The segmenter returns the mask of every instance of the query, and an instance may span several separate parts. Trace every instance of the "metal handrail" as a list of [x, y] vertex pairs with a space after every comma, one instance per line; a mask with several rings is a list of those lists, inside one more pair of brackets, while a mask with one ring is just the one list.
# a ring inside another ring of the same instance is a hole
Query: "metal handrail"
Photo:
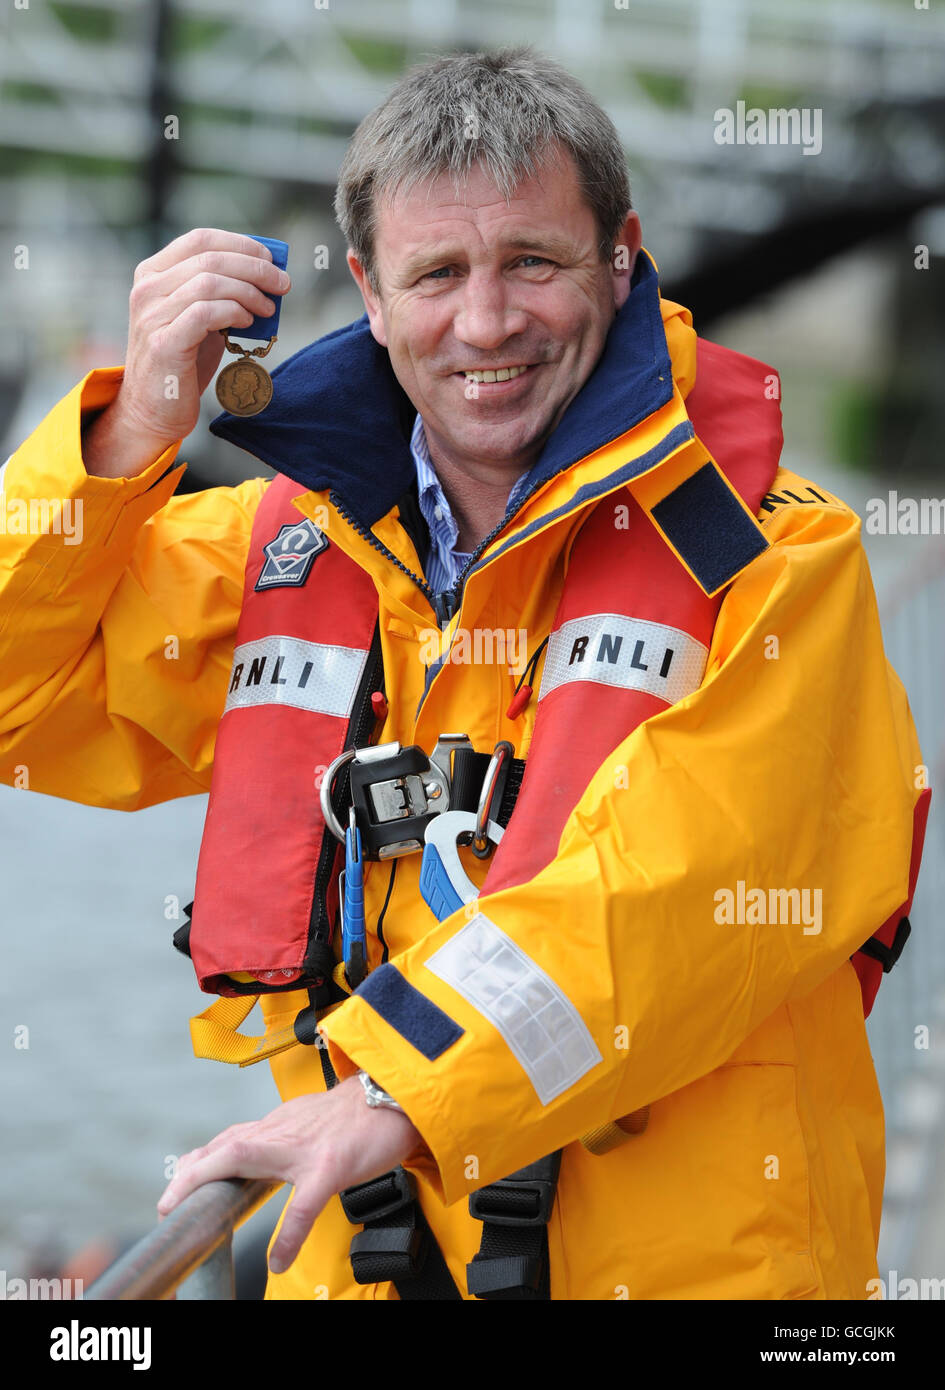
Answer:
[[184, 1298], [233, 1298], [232, 1233], [253, 1215], [283, 1184], [280, 1180], [256, 1179], [227, 1179], [203, 1184], [103, 1273], [84, 1295], [84, 1300], [166, 1300], [186, 1279], [190, 1282]]

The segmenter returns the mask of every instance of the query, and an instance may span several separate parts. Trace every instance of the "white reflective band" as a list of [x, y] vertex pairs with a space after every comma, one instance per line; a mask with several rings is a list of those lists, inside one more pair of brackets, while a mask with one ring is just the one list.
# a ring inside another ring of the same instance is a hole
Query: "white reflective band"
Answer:
[[647, 692], [673, 704], [700, 687], [705, 670], [709, 650], [700, 642], [681, 630], [658, 623], [615, 614], [594, 614], [568, 621], [551, 634], [547, 648], [538, 700], [560, 686], [575, 681], [586, 681]]
[[337, 716], [349, 716], [368, 654], [367, 650], [312, 643], [286, 636], [277, 635], [241, 644], [235, 651], [224, 715], [232, 709], [271, 704], [279, 704]]
[[425, 963], [426, 968], [453, 988], [494, 1025], [526, 1072], [543, 1106], [549, 1103], [603, 1059], [577, 1009], [557, 985], [508, 935], [480, 912]]
[[3, 491], [3, 476], [7, 467], [12, 460], [13, 455], [11, 454], [0, 468], [0, 491]]

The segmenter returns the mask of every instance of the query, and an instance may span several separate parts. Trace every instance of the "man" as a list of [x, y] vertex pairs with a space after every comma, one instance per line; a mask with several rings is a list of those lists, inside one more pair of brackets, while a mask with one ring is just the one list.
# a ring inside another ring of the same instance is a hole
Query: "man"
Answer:
[[[864, 1298], [875, 1267], [883, 1175], [882, 1110], [864, 1027], [863, 945], [882, 927], [886, 951], [910, 897], [919, 750], [901, 686], [886, 664], [857, 519], [842, 502], [778, 466], [777, 376], [766, 366], [696, 341], [687, 310], [660, 298], [611, 122], [558, 65], [521, 50], [441, 59], [408, 75], [357, 131], [340, 174], [337, 206], [367, 318], [303, 350], [276, 376], [273, 404], [259, 417], [215, 426], [277, 468], [280, 478], [175, 499], [175, 455], [221, 358], [220, 330], [246, 328], [290, 283], [255, 240], [218, 230], [189, 232], [136, 270], [125, 371], [92, 372], [10, 460], [8, 493], [81, 497], [87, 519], [81, 548], [7, 536], [3, 602], [2, 775], [29, 761], [35, 788], [125, 810], [207, 788], [216, 762], [188, 948], [202, 983], [239, 1010], [194, 1021], [205, 1055], [242, 1056], [234, 1025], [258, 993], [281, 1105], [262, 1121], [235, 1126], [185, 1158], [158, 1207], [164, 1214], [203, 1181], [230, 1175], [283, 1177], [295, 1187], [271, 1249], [269, 1298]], [[338, 871], [311, 784], [332, 747], [433, 744], [458, 729], [485, 755], [505, 739], [526, 766], [515, 810], [490, 825], [492, 860], [458, 851], [474, 889], [432, 912], [417, 853], [363, 864], [368, 976], [350, 999], [325, 864]], [[526, 634], [528, 677], [469, 652], [485, 630]], [[301, 528], [287, 582], [264, 567]], [[384, 684], [366, 678], [380, 642]], [[179, 659], [164, 659], [167, 633], [179, 637]], [[373, 713], [357, 738], [353, 710]]]

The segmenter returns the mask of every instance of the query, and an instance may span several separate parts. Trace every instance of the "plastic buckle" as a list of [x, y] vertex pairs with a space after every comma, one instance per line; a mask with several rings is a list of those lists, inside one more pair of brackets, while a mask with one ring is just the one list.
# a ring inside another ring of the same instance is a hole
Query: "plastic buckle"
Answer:
[[[532, 1227], [546, 1225], [550, 1219], [555, 1199], [556, 1181], [538, 1178], [525, 1179], [505, 1178], [472, 1193], [469, 1199], [469, 1210], [474, 1219], [496, 1225]], [[515, 1214], [510, 1214], [503, 1206], [498, 1194], [504, 1191], [534, 1199], [530, 1204], [521, 1203], [522, 1210]], [[496, 1204], [491, 1206], [490, 1197], [494, 1197]]]
[[346, 827], [341, 824], [333, 800], [333, 787], [343, 768], [347, 767], [348, 793], [361, 839], [364, 860], [381, 861], [423, 850], [425, 827], [438, 815], [451, 808], [452, 754], [459, 748], [472, 750], [471, 742], [466, 734], [441, 734], [429, 757], [418, 745], [402, 746], [398, 741], [345, 749], [328, 767], [320, 788], [320, 806], [328, 829], [340, 842], [345, 840]]
[[428, 1252], [425, 1232], [415, 1227], [394, 1226], [363, 1230], [351, 1239], [350, 1257], [355, 1280], [360, 1284], [376, 1283], [385, 1280], [415, 1277], [424, 1267]]
[[[383, 1219], [401, 1210], [416, 1201], [416, 1182], [412, 1174], [401, 1168], [397, 1168], [377, 1179], [345, 1189], [339, 1195], [347, 1219], [353, 1224], [366, 1224]], [[380, 1188], [372, 1199], [368, 1194]], [[387, 1190], [382, 1189], [380, 1184], [387, 1184]]]

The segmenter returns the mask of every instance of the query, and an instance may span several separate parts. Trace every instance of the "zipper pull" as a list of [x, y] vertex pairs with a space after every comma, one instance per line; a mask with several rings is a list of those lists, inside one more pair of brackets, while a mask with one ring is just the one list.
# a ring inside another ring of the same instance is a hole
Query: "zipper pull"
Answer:
[[450, 621], [456, 610], [456, 595], [454, 589], [449, 589], [434, 595], [434, 608], [440, 628]]

